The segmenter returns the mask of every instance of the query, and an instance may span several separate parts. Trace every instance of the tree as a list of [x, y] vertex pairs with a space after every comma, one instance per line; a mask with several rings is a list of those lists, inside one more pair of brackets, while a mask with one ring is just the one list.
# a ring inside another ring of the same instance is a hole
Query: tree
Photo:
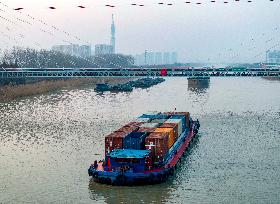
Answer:
[[134, 63], [134, 58], [131, 56], [119, 54], [115, 54], [99, 55], [88, 57], [87, 58], [75, 56], [67, 55], [60, 52], [55, 51], [43, 50], [38, 50], [27, 48], [26, 49], [22, 48], [15, 47], [12, 51], [5, 51], [1, 61], [10, 64], [16, 64], [22, 68], [98, 68], [102, 67], [113, 68], [122, 68], [132, 67]]

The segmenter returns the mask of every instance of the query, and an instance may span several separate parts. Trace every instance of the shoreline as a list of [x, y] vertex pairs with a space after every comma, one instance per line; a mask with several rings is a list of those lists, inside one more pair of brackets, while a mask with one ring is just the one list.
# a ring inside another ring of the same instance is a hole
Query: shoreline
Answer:
[[46, 93], [64, 89], [71, 88], [76, 88], [90, 85], [94, 86], [98, 83], [119, 84], [127, 82], [132, 80], [134, 79], [116, 78], [95, 78], [85, 79], [79, 78], [76, 78], [72, 79], [50, 80], [46, 80], [35, 82], [18, 85], [7, 85], [0, 87], [0, 102], [5, 102], [14, 100], [20, 98], [30, 96], [38, 95]]

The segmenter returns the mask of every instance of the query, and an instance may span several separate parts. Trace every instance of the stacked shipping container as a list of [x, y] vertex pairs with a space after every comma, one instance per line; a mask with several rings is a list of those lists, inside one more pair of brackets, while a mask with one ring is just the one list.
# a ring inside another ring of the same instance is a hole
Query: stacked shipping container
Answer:
[[167, 122], [163, 123], [160, 127], [161, 128], [171, 128], [173, 129], [174, 137], [174, 141], [176, 141], [178, 137], [182, 132], [179, 134], [178, 125], [178, 123], [176, 123]]
[[115, 132], [112, 133], [105, 138], [105, 154], [106, 154], [114, 149], [118, 149], [122, 148], [129, 149], [147, 149], [151, 150], [151, 154], [153, 162], [158, 163], [162, 160], [169, 150], [173, 145], [181, 134], [190, 126], [190, 114], [187, 112], [167, 112], [162, 114], [158, 113], [150, 113], [144, 114], [132, 122], [124, 126]]
[[143, 132], [131, 132], [124, 138], [123, 147], [125, 149], [134, 149], [138, 150], [145, 149], [145, 138], [146, 138], [148, 134]]
[[174, 133], [174, 129], [172, 128], [158, 128], [153, 132], [168, 133], [169, 136], [168, 141], [168, 146], [170, 149], [173, 145], [175, 141]]
[[158, 127], [159, 127], [160, 124], [158, 123], [145, 123], [141, 125], [140, 124], [138, 131], [136, 132], [144, 132], [150, 134], [148, 133], [154, 132], [154, 130]]
[[152, 133], [145, 139], [146, 149], [151, 150], [151, 154], [153, 162], [160, 162], [169, 150], [168, 142], [169, 138], [169, 134], [165, 132], [155, 132], [153, 133]]
[[162, 113], [170, 116], [171, 116], [170, 119], [184, 119], [183, 118], [184, 117], [180, 118], [180, 116], [184, 116], [185, 116], [185, 120], [184, 120], [187, 128], [191, 127], [190, 126], [190, 113], [188, 112], [164, 112], [166, 113]]
[[119, 149], [123, 147], [123, 140], [127, 134], [127, 132], [120, 131], [116, 131], [110, 134], [105, 137], [105, 156], [108, 152], [109, 153], [114, 149]]
[[124, 139], [129, 133], [137, 131], [140, 128], [138, 127], [144, 123], [142, 122], [132, 122], [128, 124], [127, 124], [121, 128], [114, 132], [110, 134], [105, 137], [105, 156], [108, 152], [109, 153], [114, 149], [119, 149], [123, 148], [123, 141]]

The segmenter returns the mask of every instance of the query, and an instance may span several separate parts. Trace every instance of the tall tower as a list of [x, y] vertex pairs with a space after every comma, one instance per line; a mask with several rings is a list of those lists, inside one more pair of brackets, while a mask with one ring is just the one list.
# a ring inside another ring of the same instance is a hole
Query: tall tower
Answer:
[[114, 20], [114, 16], [112, 13], [112, 17], [111, 32], [111, 40], [112, 52], [114, 55], [115, 51], [115, 27]]

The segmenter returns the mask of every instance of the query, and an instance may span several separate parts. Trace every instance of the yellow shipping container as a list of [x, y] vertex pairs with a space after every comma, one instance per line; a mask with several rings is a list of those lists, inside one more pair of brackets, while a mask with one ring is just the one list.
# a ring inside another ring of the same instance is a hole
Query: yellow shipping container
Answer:
[[168, 146], [170, 149], [173, 145], [175, 141], [174, 135], [174, 131], [173, 128], [156, 128], [154, 132], [167, 132], [169, 135], [168, 144]]
[[169, 119], [164, 123], [174, 123], [178, 125], [178, 135], [179, 137], [182, 133], [182, 120], [180, 119]]

